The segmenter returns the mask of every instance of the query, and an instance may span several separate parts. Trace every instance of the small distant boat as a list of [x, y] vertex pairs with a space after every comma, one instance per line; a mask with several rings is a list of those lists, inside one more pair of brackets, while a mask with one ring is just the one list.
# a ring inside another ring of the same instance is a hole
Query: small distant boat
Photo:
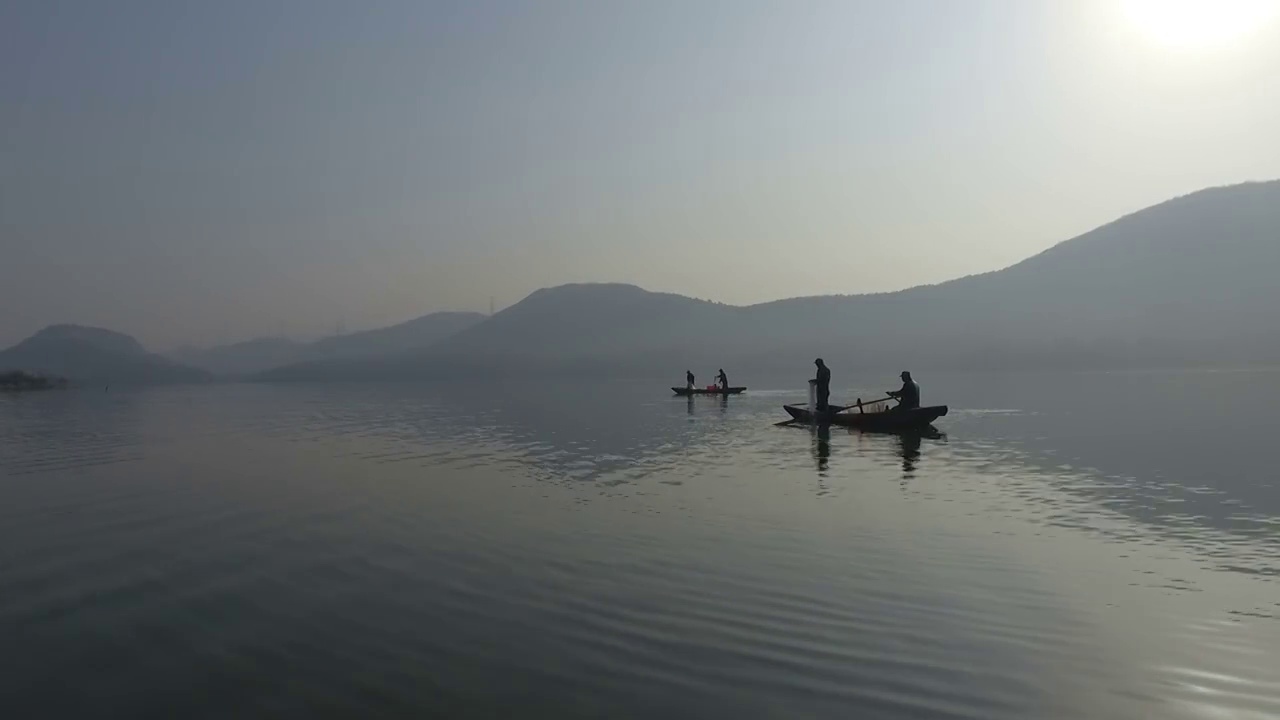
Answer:
[[784, 410], [796, 421], [809, 424], [848, 426], [870, 431], [897, 431], [927, 428], [933, 422], [948, 413], [948, 406], [932, 406], [906, 410], [898, 409], [882, 412], [865, 413], [853, 412], [838, 412], [842, 408], [825, 412], [810, 413], [806, 406], [784, 405]]
[[734, 387], [722, 388], [710, 386], [705, 388], [672, 387], [671, 389], [679, 396], [702, 395], [733, 395], [740, 394], [746, 390], [746, 387]]

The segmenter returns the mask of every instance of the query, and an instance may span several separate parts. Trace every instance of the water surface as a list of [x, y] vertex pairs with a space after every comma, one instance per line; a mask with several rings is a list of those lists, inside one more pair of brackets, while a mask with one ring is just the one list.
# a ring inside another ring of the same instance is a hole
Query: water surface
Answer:
[[[952, 405], [937, 437], [900, 437], [776, 427], [782, 402], [803, 399], [803, 390], [748, 378], [744, 397], [680, 399], [652, 382], [579, 387], [385, 385], [301, 386], [240, 385], [102, 392], [78, 391], [0, 398], [0, 711], [6, 717], [480, 717], [1263, 718], [1280, 716], [1280, 501], [1268, 410], [1280, 396], [1280, 373], [1251, 372], [921, 377], [927, 401]], [[833, 397], [874, 396], [879, 385], [859, 378]]]

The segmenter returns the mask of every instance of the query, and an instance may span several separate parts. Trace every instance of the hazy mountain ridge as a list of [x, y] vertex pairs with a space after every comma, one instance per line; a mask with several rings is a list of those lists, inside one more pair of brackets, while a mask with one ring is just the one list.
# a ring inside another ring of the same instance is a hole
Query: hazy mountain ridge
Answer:
[[521, 302], [423, 352], [369, 362], [282, 368], [268, 375], [272, 378], [416, 377], [526, 371], [679, 373], [711, 367], [807, 370], [816, 354], [845, 366], [989, 368], [1268, 363], [1280, 361], [1280, 333], [1270, 319], [1280, 304], [1280, 285], [1273, 276], [1280, 265], [1280, 180], [1201, 190], [1128, 215], [1004, 269], [890, 293], [794, 298], [744, 307], [729, 306], [617, 284], [570, 285], [536, 291]]
[[601, 283], [597, 284], [574, 284], [539, 290], [485, 322], [445, 340], [436, 349], [439, 353], [458, 356], [494, 352], [495, 341], [507, 356], [525, 358], [556, 358], [568, 350], [577, 355], [627, 355], [661, 348], [681, 339], [671, 331], [677, 327], [709, 326], [725, 322], [726, 317], [742, 313], [744, 309], [667, 293], [653, 293], [628, 284]]
[[181, 383], [207, 381], [211, 376], [204, 371], [186, 366], [145, 350], [139, 342], [130, 336], [106, 329], [66, 324], [48, 327], [0, 353], [0, 369], [30, 371], [55, 375], [78, 381], [98, 381], [130, 384], [137, 383]]
[[[712, 368], [809, 371], [814, 356], [823, 356], [835, 366], [878, 368], [1083, 368], [1137, 365], [1264, 364], [1280, 362], [1280, 331], [1272, 318], [1280, 303], [1280, 180], [1208, 189], [1132, 213], [1004, 269], [895, 292], [860, 295], [802, 297], [738, 307], [620, 284], [574, 284], [540, 290], [491, 317], [473, 313], [436, 313], [390, 327], [303, 343], [263, 338], [181, 356], [222, 374], [281, 380], [385, 379], [554, 373], [586, 377], [633, 374], [681, 376], [686, 367], [701, 376]], [[133, 338], [103, 329], [53, 325], [0, 354], [0, 369], [26, 369], [78, 378], [114, 375], [156, 381], [186, 381], [207, 378], [207, 374], [148, 353]]]
[[387, 327], [328, 337], [307, 343], [280, 338], [262, 338], [204, 349], [184, 349], [173, 353], [174, 358], [219, 375], [236, 376], [258, 373], [282, 366], [329, 361], [353, 360], [421, 350], [449, 336], [480, 323], [487, 316], [470, 312], [437, 312]]
[[1280, 302], [1280, 288], [1271, 276], [1280, 263], [1280, 181], [1202, 190], [1129, 215], [1058, 245], [1005, 269], [933, 285], [877, 295], [789, 299], [754, 307], [756, 321], [776, 330], [779, 341], [796, 343], [829, 327], [829, 345], [842, 354], [875, 363], [909, 362], [951, 366], [1052, 365], [1120, 365], [1138, 363], [1273, 362], [1280, 359], [1280, 339], [1267, 320]]
[[257, 338], [236, 343], [208, 348], [183, 348], [167, 353], [174, 360], [197, 367], [217, 375], [232, 376], [256, 373], [263, 370], [296, 362], [305, 344], [282, 338]]
[[409, 351], [426, 347], [483, 322], [489, 316], [473, 312], [435, 312], [401, 323], [387, 327], [324, 338], [307, 345], [304, 354], [307, 360], [340, 359]]

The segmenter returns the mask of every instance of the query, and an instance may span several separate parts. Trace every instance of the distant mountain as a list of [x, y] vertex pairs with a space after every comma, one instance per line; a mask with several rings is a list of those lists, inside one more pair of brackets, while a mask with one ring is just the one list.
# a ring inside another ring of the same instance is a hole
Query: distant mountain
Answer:
[[641, 353], [682, 351], [706, 333], [737, 326], [736, 320], [747, 317], [747, 309], [663, 293], [653, 293], [632, 285], [618, 284], [573, 284], [538, 291], [488, 320], [441, 343], [437, 350], [442, 354], [469, 357], [482, 357], [495, 354], [532, 361], [557, 360], [566, 357], [626, 357]]
[[811, 371], [813, 357], [822, 356], [837, 368], [1063, 368], [1280, 362], [1280, 325], [1273, 320], [1280, 303], [1280, 181], [1207, 189], [1134, 213], [1003, 270], [893, 293], [796, 298], [746, 307], [734, 307], [622, 285], [571, 285], [537, 291], [516, 305], [421, 352], [342, 363], [311, 363], [270, 373], [269, 379], [395, 378], [556, 371], [588, 376], [592, 373], [663, 373], [679, 378], [687, 367], [700, 375], [712, 368]]
[[8, 349], [0, 352], [0, 370], [19, 370], [60, 376], [79, 381], [100, 381], [125, 384], [144, 383], [174, 383], [197, 382], [209, 379], [209, 374], [148, 352], [132, 337], [105, 329], [72, 325], [55, 325], [46, 328]]
[[776, 330], [782, 342], [802, 342], [805, 334], [827, 329], [836, 349], [867, 363], [964, 366], [977, 368], [1266, 363], [1280, 361], [1280, 332], [1273, 316], [1280, 305], [1280, 284], [1274, 276], [1280, 265], [1280, 180], [1204, 190], [1131, 214], [1003, 270], [890, 294], [843, 298], [805, 298], [753, 307], [753, 321]]
[[271, 368], [297, 362], [305, 348], [305, 344], [278, 338], [261, 338], [210, 348], [184, 348], [168, 353], [174, 360], [197, 367], [218, 375], [233, 376], [256, 373]]
[[481, 323], [488, 316], [471, 312], [437, 312], [389, 327], [324, 338], [307, 346], [302, 359], [308, 361], [349, 359], [399, 353], [424, 349], [461, 331]]
[[170, 354], [176, 359], [220, 375], [234, 376], [253, 374], [288, 365], [329, 361], [347, 361], [423, 350], [451, 335], [480, 323], [487, 316], [468, 312], [438, 312], [388, 327], [330, 337], [309, 343], [300, 343], [285, 339], [265, 338], [205, 349], [181, 349]]
[[663, 349], [679, 353], [680, 343], [672, 341], [674, 328], [700, 320], [715, 324], [726, 313], [742, 312], [739, 308], [674, 295], [649, 292], [635, 286], [619, 284], [579, 284], [539, 290], [517, 304], [469, 328], [453, 334], [425, 351], [391, 354], [351, 361], [309, 362], [276, 369], [260, 376], [269, 380], [303, 380], [403, 378], [522, 370], [535, 371], [567, 371], [604, 364], [615, 370], [620, 364], [661, 353]]

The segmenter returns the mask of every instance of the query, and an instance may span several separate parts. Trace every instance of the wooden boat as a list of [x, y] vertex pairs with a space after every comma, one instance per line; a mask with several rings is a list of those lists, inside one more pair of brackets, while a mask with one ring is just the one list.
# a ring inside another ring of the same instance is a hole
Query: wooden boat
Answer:
[[835, 409], [820, 413], [810, 413], [806, 406], [784, 405], [784, 409], [796, 421], [810, 424], [847, 426], [872, 431], [896, 431], [927, 428], [932, 422], [947, 414], [948, 406], [931, 406], [907, 410], [897, 409], [882, 412], [860, 413], [855, 409], [841, 413]]
[[679, 396], [702, 395], [734, 395], [742, 393], [747, 389], [746, 387], [712, 388], [713, 387], [701, 388], [674, 387], [670, 388]]

